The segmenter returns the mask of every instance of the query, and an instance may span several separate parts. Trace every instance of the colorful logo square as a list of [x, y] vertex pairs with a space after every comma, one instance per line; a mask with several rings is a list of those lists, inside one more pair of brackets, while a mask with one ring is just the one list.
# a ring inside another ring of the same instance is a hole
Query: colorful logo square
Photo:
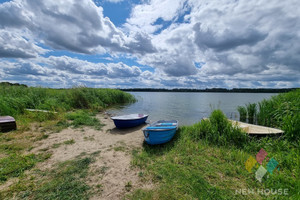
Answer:
[[263, 161], [268, 154], [262, 147], [258, 153], [257, 152], [256, 159], [259, 164], [262, 164]]
[[247, 171], [250, 172], [251, 172], [252, 168], [254, 167], [257, 162], [254, 157], [250, 156], [246, 162], [245, 165]]
[[279, 163], [273, 158], [271, 158], [269, 162], [267, 164], [267, 171], [271, 174], [272, 174], [274, 170], [277, 166]]
[[260, 166], [256, 172], [255, 175], [256, 179], [260, 182], [262, 182], [263, 175], [264, 176], [267, 172], [267, 170], [262, 166]]

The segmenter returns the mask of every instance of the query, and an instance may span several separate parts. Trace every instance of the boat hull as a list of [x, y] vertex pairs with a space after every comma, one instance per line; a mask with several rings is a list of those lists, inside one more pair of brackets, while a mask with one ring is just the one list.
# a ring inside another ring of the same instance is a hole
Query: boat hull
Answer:
[[170, 141], [174, 136], [176, 132], [176, 128], [174, 129], [163, 131], [157, 131], [145, 130], [143, 131], [144, 133], [145, 140], [148, 144], [153, 145], [166, 143]]
[[130, 118], [127, 119], [123, 118], [125, 119], [119, 118], [121, 119], [116, 118], [112, 118], [112, 120], [113, 120], [116, 127], [119, 128], [129, 128], [138, 126], [146, 122], [146, 121], [148, 117], [148, 115], [143, 115], [142, 117], [138, 118], [134, 118], [130, 119]]
[[175, 120], [167, 121], [161, 120], [152, 124], [143, 130], [145, 140], [148, 144], [153, 145], [161, 144], [169, 142], [174, 136], [176, 133], [176, 131], [178, 126], [178, 122]]

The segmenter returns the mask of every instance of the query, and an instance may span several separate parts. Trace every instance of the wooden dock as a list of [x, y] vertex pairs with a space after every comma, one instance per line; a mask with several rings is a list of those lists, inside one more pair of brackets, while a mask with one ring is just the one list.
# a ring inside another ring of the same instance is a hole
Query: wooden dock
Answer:
[[7, 132], [12, 130], [16, 130], [17, 126], [16, 127], [16, 122], [14, 118], [10, 116], [0, 116], [0, 132]]
[[259, 136], [268, 135], [274, 135], [281, 134], [285, 133], [283, 131], [279, 129], [273, 128], [257, 125], [250, 124], [238, 121], [232, 120], [228, 120], [230, 121], [234, 124], [241, 128], [247, 133], [250, 135], [261, 135]]

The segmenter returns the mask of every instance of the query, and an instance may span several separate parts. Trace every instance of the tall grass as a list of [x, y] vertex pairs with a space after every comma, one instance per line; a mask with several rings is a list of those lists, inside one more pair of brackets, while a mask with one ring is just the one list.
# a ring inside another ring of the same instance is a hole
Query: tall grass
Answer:
[[238, 110], [240, 117], [240, 121], [245, 122], [247, 121], [247, 109], [246, 108], [242, 106], [238, 106], [237, 110]]
[[246, 105], [248, 120], [249, 123], [254, 124], [256, 121], [257, 107], [256, 103], [250, 103]]
[[265, 100], [259, 104], [260, 111], [258, 114], [258, 123], [262, 125], [266, 125], [281, 128], [285, 133], [285, 137], [292, 141], [299, 141], [300, 137], [300, 88], [298, 90], [272, 97], [270, 100]]
[[280, 94], [271, 98], [271, 99], [262, 101], [257, 104], [249, 104], [245, 107], [240, 106], [236, 109], [240, 112], [240, 120], [242, 121], [245, 119], [241, 116], [245, 116], [243, 114], [246, 108], [248, 115], [248, 122], [253, 123], [257, 122], [257, 124], [270, 127], [279, 128], [285, 132], [283, 136], [291, 141], [299, 142], [300, 136], [300, 89], [297, 90], [288, 93]]
[[119, 90], [111, 89], [100, 89], [80, 87], [76, 88], [68, 89], [55, 89], [32, 87], [2, 85], [0, 85], [0, 115], [10, 115], [15, 117], [20, 114], [24, 114], [26, 108], [33, 109], [40, 109], [54, 111], [68, 111], [74, 109], [85, 109], [102, 110], [102, 109], [115, 104], [126, 103], [134, 102], [135, 100], [131, 94], [123, 92]]

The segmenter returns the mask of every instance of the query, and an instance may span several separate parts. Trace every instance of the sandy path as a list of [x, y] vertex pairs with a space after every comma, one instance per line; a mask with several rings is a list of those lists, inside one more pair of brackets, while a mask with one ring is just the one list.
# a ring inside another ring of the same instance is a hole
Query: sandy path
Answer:
[[[39, 164], [37, 167], [41, 169], [50, 168], [58, 162], [74, 159], [77, 156], [83, 153], [92, 154], [90, 153], [100, 152], [95, 161], [90, 167], [90, 175], [88, 178], [88, 184], [94, 188], [98, 188], [98, 192], [95, 192], [91, 199], [122, 199], [126, 193], [136, 188], [147, 188], [151, 187], [151, 184], [146, 184], [141, 182], [138, 176], [139, 170], [137, 169], [133, 169], [130, 164], [131, 160], [131, 150], [134, 148], [141, 147], [143, 143], [144, 137], [141, 129], [147, 125], [142, 125], [138, 127], [122, 130], [116, 129], [112, 120], [105, 114], [100, 114], [96, 116], [106, 125], [99, 131], [86, 127], [82, 129], [74, 129], [70, 128], [63, 130], [59, 133], [50, 134], [48, 138], [40, 141], [32, 151], [32, 152], [36, 153], [42, 150], [50, 151], [52, 154], [51, 158], [44, 162]], [[67, 145], [63, 144], [56, 148], [52, 148], [54, 144], [62, 143], [68, 140], [74, 140], [75, 144]]]

